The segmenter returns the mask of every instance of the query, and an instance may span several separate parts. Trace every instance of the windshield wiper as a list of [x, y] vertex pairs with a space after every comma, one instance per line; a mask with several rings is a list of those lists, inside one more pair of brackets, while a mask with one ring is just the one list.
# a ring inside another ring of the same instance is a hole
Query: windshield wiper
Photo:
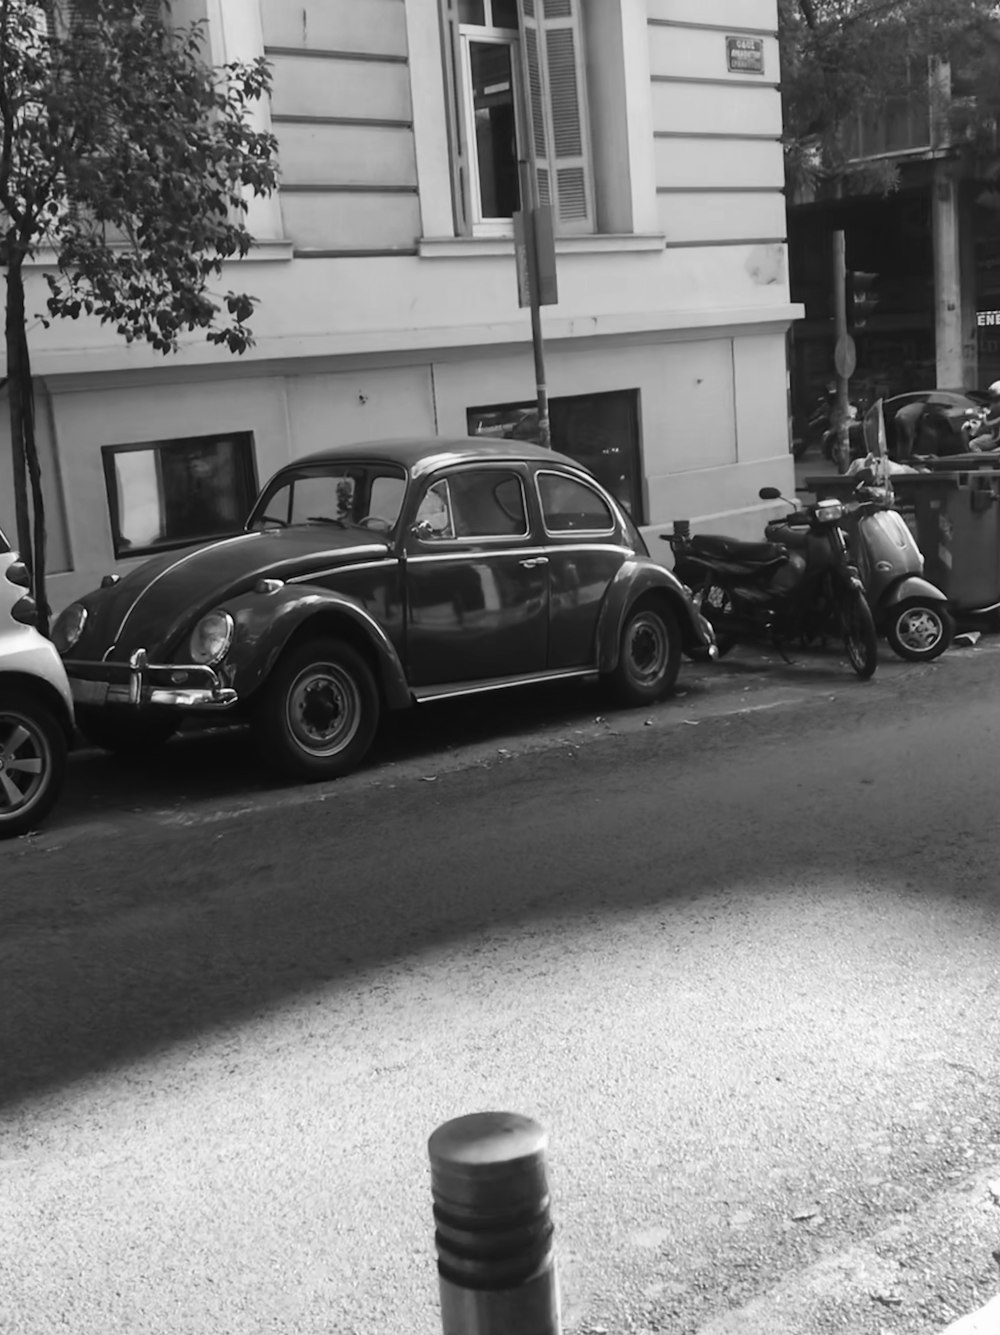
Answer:
[[326, 516], [308, 516], [306, 522], [310, 523], [325, 524], [331, 524], [346, 528], [348, 524], [343, 519]]

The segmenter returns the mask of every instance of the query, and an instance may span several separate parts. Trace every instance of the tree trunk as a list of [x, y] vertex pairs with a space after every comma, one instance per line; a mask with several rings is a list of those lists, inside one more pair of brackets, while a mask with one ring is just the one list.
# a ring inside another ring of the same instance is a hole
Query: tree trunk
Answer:
[[27, 478], [24, 442], [22, 379], [20, 362], [23, 344], [24, 310], [23, 274], [19, 260], [12, 256], [6, 275], [7, 288], [5, 333], [8, 374], [8, 390], [14, 499], [17, 531], [16, 538], [18, 550], [28, 566], [32, 566], [32, 541], [27, 488]]
[[[22, 265], [19, 258], [7, 270], [6, 340], [15, 501], [18, 548], [31, 573], [33, 594], [38, 608], [38, 628], [48, 635], [50, 617], [46, 583], [46, 551], [47, 543], [44, 499], [35, 432], [34, 392], [26, 330], [24, 289]], [[31, 515], [29, 519], [28, 485], [30, 481]]]

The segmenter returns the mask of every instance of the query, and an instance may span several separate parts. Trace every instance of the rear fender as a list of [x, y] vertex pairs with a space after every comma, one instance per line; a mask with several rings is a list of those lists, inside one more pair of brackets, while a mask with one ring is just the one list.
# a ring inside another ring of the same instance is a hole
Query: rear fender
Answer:
[[640, 598], [652, 594], [663, 599], [676, 616], [682, 637], [684, 652], [690, 656], [708, 657], [714, 646], [714, 637], [709, 625], [693, 606], [682, 583], [672, 572], [648, 559], [633, 558], [624, 562], [606, 591], [598, 619], [597, 632], [597, 659], [599, 671], [603, 674], [614, 671], [618, 664], [625, 621], [631, 609]]
[[907, 576], [891, 587], [880, 601], [882, 606], [887, 608], [897, 605], [902, 602], [917, 598], [927, 602], [945, 604], [948, 600], [941, 590], [928, 581], [918, 576]]
[[388, 707], [394, 709], [409, 707], [413, 700], [398, 653], [382, 626], [357, 599], [315, 585], [283, 585], [271, 593], [254, 593], [220, 605], [233, 616], [236, 626], [232, 647], [219, 670], [228, 684], [235, 687], [242, 702], [255, 693], [265, 682], [288, 643], [304, 627], [313, 622], [317, 635], [336, 635], [339, 625], [353, 644], [359, 641], [369, 652]]

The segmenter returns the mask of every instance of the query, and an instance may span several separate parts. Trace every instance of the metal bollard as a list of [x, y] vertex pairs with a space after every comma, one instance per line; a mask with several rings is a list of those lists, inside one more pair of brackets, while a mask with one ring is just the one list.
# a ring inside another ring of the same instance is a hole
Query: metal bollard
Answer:
[[445, 1123], [430, 1136], [429, 1143], [443, 1335], [561, 1335], [561, 1320], [544, 1156], [548, 1134], [534, 1120], [514, 1113], [486, 1112], [464, 1116]]

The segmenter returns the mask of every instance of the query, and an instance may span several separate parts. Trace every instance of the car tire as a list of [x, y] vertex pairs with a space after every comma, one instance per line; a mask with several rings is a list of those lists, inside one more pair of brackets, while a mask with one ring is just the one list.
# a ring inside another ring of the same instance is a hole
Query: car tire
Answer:
[[252, 728], [257, 747], [267, 763], [288, 777], [314, 782], [337, 778], [357, 768], [367, 754], [377, 731], [381, 709], [379, 691], [373, 674], [363, 656], [349, 644], [327, 637], [306, 641], [284, 652], [261, 692], [253, 713]]
[[114, 708], [78, 705], [76, 709], [76, 725], [86, 742], [124, 759], [140, 760], [167, 742], [177, 730], [180, 721], [173, 717], [154, 717], [126, 707]]
[[663, 600], [643, 597], [628, 611], [622, 631], [618, 664], [608, 679], [614, 702], [622, 707], [640, 707], [663, 699], [674, 687], [679, 671], [682, 652], [681, 635], [675, 616]]
[[954, 635], [954, 621], [942, 604], [925, 602], [918, 597], [904, 601], [893, 608], [885, 628], [886, 639], [894, 653], [908, 661], [932, 661], [945, 652], [952, 642]]
[[35, 829], [50, 812], [61, 792], [66, 771], [67, 739], [59, 719], [44, 703], [21, 691], [4, 692], [0, 701], [0, 839], [21, 835]]

